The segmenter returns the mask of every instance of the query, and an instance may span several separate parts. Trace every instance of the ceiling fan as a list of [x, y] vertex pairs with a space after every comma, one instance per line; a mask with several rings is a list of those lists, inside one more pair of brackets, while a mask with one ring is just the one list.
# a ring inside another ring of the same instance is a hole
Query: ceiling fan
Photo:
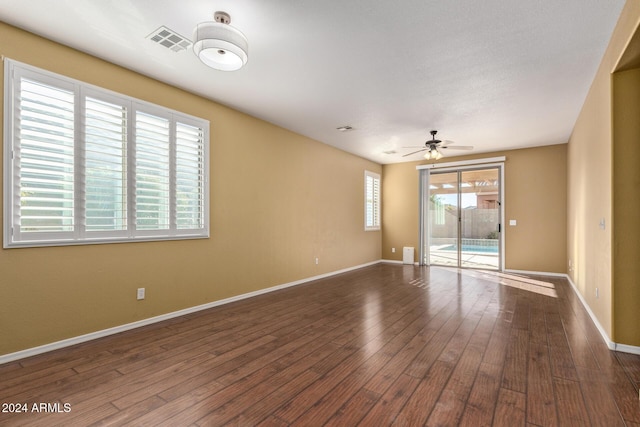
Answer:
[[[439, 149], [449, 149], [468, 150], [472, 150], [474, 146], [451, 146], [455, 143], [452, 141], [442, 141], [435, 138], [438, 130], [431, 130], [430, 133], [432, 135], [432, 139], [425, 142], [424, 147], [419, 150], [403, 155], [403, 157], [409, 156], [423, 151], [427, 151], [424, 156], [427, 160], [437, 160], [443, 157], [442, 153]], [[412, 147], [402, 147], [405, 148], [419, 148], [417, 145]]]

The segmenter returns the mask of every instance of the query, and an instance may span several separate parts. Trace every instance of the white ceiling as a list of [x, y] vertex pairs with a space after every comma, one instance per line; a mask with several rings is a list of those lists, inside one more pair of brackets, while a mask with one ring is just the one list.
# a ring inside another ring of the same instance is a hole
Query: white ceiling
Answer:
[[[476, 153], [567, 142], [625, 0], [537, 0], [525, 2], [504, 0], [405, 0], [396, 2], [372, 0], [215, 0], [0, 0], [0, 20], [200, 95], [317, 140], [382, 164], [423, 159], [420, 154], [401, 156], [416, 150], [402, 147], [421, 145], [430, 138], [429, 129], [439, 129], [438, 137], [474, 147]], [[233, 25], [245, 34], [249, 42], [249, 62], [238, 72], [215, 71], [200, 63], [191, 51], [173, 52], [145, 38], [162, 24], [191, 40], [193, 28], [201, 21], [210, 21], [216, 9], [230, 13]], [[355, 129], [341, 134], [335, 128], [348, 124]], [[470, 153], [447, 150], [446, 156]]]

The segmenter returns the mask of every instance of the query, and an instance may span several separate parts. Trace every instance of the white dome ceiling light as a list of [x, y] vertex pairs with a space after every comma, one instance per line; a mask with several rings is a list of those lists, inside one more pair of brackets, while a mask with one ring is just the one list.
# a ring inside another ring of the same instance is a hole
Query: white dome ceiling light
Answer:
[[208, 66], [215, 69], [225, 71], [234, 71], [239, 69], [248, 61], [248, 43], [246, 38], [243, 33], [230, 25], [231, 20], [229, 14], [219, 11], [214, 14], [215, 23], [210, 21], [198, 24], [194, 30], [193, 35], [193, 48], [194, 52], [203, 63]]

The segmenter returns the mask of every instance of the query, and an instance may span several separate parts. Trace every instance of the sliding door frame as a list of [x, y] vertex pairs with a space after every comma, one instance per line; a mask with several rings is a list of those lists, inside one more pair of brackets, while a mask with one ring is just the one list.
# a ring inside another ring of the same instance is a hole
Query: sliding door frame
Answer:
[[429, 241], [431, 232], [430, 228], [429, 211], [429, 187], [431, 171], [444, 172], [450, 172], [470, 170], [498, 168], [499, 172], [500, 227], [499, 240], [500, 253], [499, 260], [498, 271], [504, 271], [505, 249], [505, 235], [506, 229], [505, 225], [504, 174], [504, 164], [507, 157], [497, 157], [493, 158], [481, 159], [467, 161], [451, 162], [427, 165], [421, 165], [416, 167], [419, 173], [419, 264], [422, 265], [430, 266], [430, 254]]

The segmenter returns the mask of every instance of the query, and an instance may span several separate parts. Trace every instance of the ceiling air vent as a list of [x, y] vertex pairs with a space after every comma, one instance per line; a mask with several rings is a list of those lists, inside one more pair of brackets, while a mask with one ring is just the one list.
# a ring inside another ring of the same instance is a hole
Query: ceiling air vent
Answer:
[[162, 26], [147, 36], [148, 39], [161, 45], [175, 52], [179, 52], [188, 49], [193, 43], [188, 39], [171, 30], [164, 26]]

